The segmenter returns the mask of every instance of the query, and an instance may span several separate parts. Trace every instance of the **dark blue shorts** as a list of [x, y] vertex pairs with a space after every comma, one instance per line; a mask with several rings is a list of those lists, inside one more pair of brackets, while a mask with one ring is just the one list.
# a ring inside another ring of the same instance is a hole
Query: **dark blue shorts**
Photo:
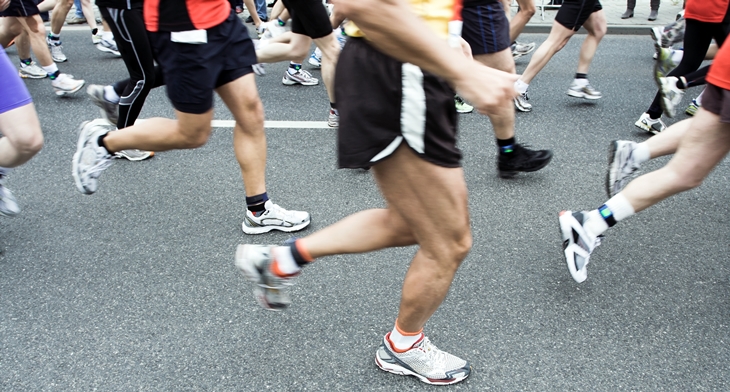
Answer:
[[509, 26], [509, 22], [507, 18], [500, 2], [496, 3], [462, 8], [462, 15], [463, 24], [462, 31], [462, 38], [470, 44], [473, 55], [496, 53], [510, 47]]
[[252, 72], [252, 65], [257, 62], [255, 49], [246, 29], [232, 10], [227, 20], [219, 25], [207, 30], [207, 44], [195, 44], [171, 42], [170, 32], [150, 32], [149, 37], [158, 63], [162, 69], [168, 97], [176, 110], [186, 113], [195, 114], [205, 113], [213, 107], [213, 91], [217, 88]]
[[38, 8], [34, 0], [11, 0], [8, 8], [0, 13], [0, 17], [24, 17], [31, 16], [39, 14]]

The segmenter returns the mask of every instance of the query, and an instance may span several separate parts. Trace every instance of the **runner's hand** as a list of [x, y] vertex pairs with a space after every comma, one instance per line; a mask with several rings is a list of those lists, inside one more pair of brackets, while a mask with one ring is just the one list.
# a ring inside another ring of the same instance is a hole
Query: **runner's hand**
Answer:
[[8, 8], [9, 4], [10, 4], [10, 0], [0, 0], [0, 11], [3, 11]]
[[459, 95], [475, 107], [480, 113], [485, 114], [493, 113], [498, 108], [502, 108], [506, 105], [512, 105], [512, 100], [517, 94], [514, 88], [514, 83], [518, 79], [519, 75], [512, 74], [490, 68], [472, 60], [468, 61], [468, 65], [463, 69], [458, 78], [452, 81], [455, 88]]

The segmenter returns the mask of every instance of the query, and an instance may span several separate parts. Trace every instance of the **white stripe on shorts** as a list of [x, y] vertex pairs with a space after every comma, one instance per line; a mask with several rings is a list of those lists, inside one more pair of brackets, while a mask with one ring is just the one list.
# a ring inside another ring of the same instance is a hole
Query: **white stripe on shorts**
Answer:
[[423, 74], [420, 68], [412, 64], [404, 63], [402, 66], [402, 87], [401, 132], [409, 146], [419, 153], [423, 155], [425, 143], [424, 141], [426, 122], [426, 98], [423, 86]]

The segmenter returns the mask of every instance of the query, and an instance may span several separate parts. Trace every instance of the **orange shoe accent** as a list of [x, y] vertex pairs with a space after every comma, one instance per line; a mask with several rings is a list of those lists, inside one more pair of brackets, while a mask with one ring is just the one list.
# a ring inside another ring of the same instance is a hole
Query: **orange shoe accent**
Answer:
[[155, 152], [153, 151], [149, 151], [150, 155], [150, 158], [155, 156]]
[[419, 339], [410, 347], [406, 349], [402, 350], [398, 349], [390, 338], [391, 334], [390, 331], [386, 336], [386, 338], [389, 343], [390, 347], [394, 352], [399, 353], [403, 353], [409, 351], [414, 346], [420, 342], [423, 338], [423, 336]]
[[303, 246], [300, 241], [301, 240], [297, 240], [296, 242], [295, 240], [295, 246], [300, 255], [309, 263], [313, 262], [314, 260], [310, 254]]

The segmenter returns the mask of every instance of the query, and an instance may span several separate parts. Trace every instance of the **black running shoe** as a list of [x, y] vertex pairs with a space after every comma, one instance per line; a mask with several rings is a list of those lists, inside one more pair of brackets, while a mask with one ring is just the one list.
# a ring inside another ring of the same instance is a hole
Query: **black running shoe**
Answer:
[[552, 158], [553, 154], [550, 150], [532, 150], [520, 144], [515, 144], [513, 153], [507, 154], [499, 154], [498, 159], [498, 173], [501, 178], [512, 178], [519, 172], [532, 172], [537, 171], [543, 168], [549, 163]]

